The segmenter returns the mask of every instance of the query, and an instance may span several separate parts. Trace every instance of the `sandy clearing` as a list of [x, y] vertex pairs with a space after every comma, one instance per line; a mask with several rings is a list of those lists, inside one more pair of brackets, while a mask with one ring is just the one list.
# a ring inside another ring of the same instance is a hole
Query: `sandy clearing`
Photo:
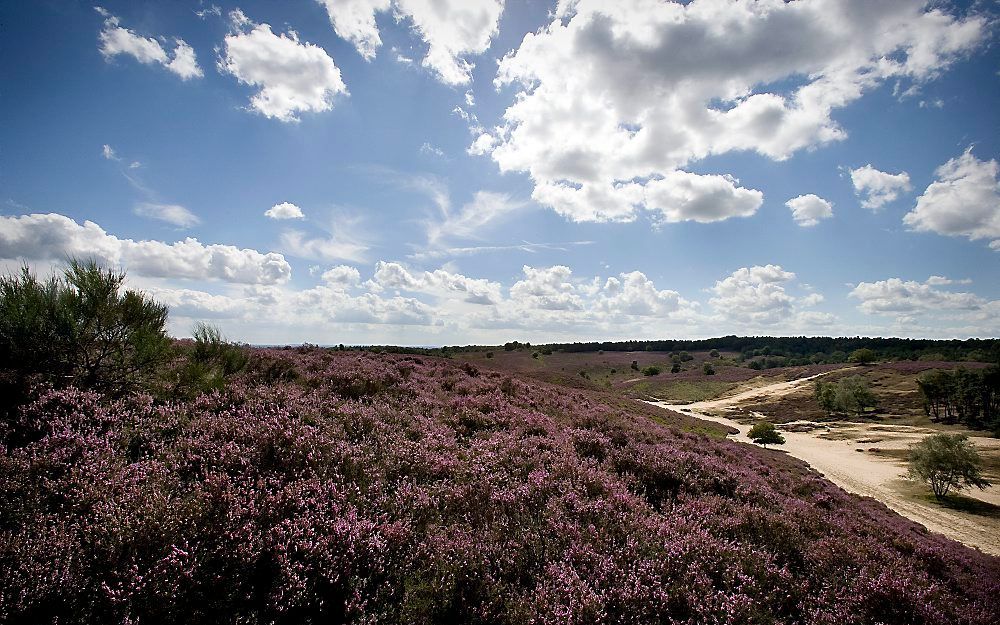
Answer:
[[[902, 493], [906, 468], [901, 461], [856, 451], [860, 449], [903, 449], [934, 431], [926, 428], [847, 423], [822, 424], [808, 432], [782, 431], [787, 443], [779, 448], [806, 462], [833, 482], [847, 491], [877, 499], [898, 513], [922, 524], [929, 529], [994, 555], [1000, 555], [1000, 519], [971, 514], [907, 498]], [[672, 404], [664, 402], [648, 402], [668, 409], [724, 424], [738, 430], [739, 434], [730, 436], [732, 440], [754, 444], [745, 436], [751, 427], [723, 416], [718, 413], [758, 399], [790, 393], [827, 372], [787, 382], [781, 382], [738, 392], [718, 399], [686, 404]], [[964, 494], [1000, 506], [1000, 486], [981, 491], [964, 491]], [[1000, 449], [1000, 440], [978, 436], [969, 436], [976, 447]]]

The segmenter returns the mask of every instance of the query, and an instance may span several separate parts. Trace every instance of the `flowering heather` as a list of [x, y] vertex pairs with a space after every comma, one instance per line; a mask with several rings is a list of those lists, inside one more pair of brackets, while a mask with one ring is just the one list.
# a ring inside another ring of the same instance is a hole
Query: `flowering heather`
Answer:
[[159, 404], [142, 395], [113, 400], [75, 389], [41, 392], [2, 433], [5, 448], [0, 465], [0, 621], [11, 623], [581, 623], [1000, 623], [1000, 561], [928, 532], [872, 500], [848, 495], [792, 458], [687, 431], [694, 420], [598, 393], [560, 388], [437, 359], [317, 350], [258, 352], [258, 359], [290, 360], [298, 374], [294, 381], [264, 384], [250, 373], [219, 391], [186, 402]]

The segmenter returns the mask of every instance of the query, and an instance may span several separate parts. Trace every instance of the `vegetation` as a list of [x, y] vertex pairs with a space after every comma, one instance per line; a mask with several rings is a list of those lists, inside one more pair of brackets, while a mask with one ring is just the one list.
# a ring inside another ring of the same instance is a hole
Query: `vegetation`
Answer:
[[941, 433], [927, 437], [911, 446], [909, 457], [909, 478], [927, 483], [937, 498], [942, 500], [951, 489], [958, 490], [969, 487], [984, 489], [991, 485], [983, 478], [981, 469], [982, 461], [977, 451], [965, 435]]
[[607, 395], [547, 385], [436, 358], [306, 348], [251, 351], [251, 362], [289, 360], [295, 377], [262, 384], [250, 366], [219, 391], [159, 405], [140, 393], [117, 399], [71, 388], [45, 391], [21, 410], [17, 436], [4, 436], [0, 467], [0, 623], [355, 623], [740, 622], [988, 624], [997, 622], [1000, 561], [929, 534], [874, 501], [849, 496], [792, 458], [772, 457], [737, 444], [679, 431], [686, 419], [631, 402], [613, 403]]
[[850, 376], [834, 382], [817, 381], [815, 385], [815, 398], [823, 409], [831, 412], [848, 413], [853, 413], [860, 417], [865, 411], [877, 405], [877, 399], [871, 391], [865, 378], [861, 376]]
[[706, 375], [713, 375], [716, 373], [714, 368], [711, 363], [706, 362], [703, 366], [703, 373]]
[[874, 363], [878, 357], [877, 353], [873, 350], [868, 348], [862, 348], [853, 351], [850, 355], [848, 359], [849, 362], [857, 364], [865, 365]]
[[765, 447], [769, 444], [783, 444], [786, 442], [783, 436], [778, 432], [773, 423], [766, 421], [759, 421], [753, 425], [747, 435], [753, 441]]
[[2, 410], [5, 415], [26, 398], [31, 383], [43, 382], [59, 388], [69, 386], [97, 390], [106, 394], [120, 396], [147, 385], [158, 366], [168, 359], [170, 342], [165, 333], [167, 309], [140, 292], [122, 289], [125, 274], [101, 268], [94, 262], [81, 262], [73, 260], [62, 275], [39, 281], [26, 267], [19, 274], [0, 276], [0, 393], [4, 396]]
[[[121, 276], [92, 265], [73, 265], [65, 277], [40, 284], [26, 273], [3, 282], [4, 367], [30, 389], [10, 419], [0, 425], [0, 623], [427, 623], [739, 622], [987, 624], [1000, 620], [1000, 561], [934, 536], [873, 501], [848, 495], [796, 460], [690, 431], [718, 432], [717, 426], [603, 393], [544, 384], [473, 363], [426, 356], [315, 347], [256, 349], [229, 343], [215, 326], [197, 325], [192, 339], [167, 348], [164, 307], [134, 292], [121, 293]], [[94, 375], [80, 363], [103, 362]], [[698, 389], [729, 382], [699, 380]], [[38, 342], [39, 355], [29, 354], [29, 341]]]
[[642, 374], [645, 376], [655, 376], [661, 374], [661, 367], [654, 365], [650, 365], [642, 369]]
[[972, 371], [961, 368], [955, 371], [937, 370], [925, 373], [918, 378], [918, 385], [924, 400], [924, 410], [933, 421], [948, 423], [962, 423], [974, 429], [989, 429], [1000, 435], [1000, 368], [994, 366], [988, 369]]

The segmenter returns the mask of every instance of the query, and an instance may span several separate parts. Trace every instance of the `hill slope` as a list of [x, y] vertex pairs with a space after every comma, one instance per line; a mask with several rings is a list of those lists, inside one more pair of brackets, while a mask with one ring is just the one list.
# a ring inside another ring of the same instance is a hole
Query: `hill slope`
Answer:
[[249, 376], [221, 392], [181, 404], [157, 405], [144, 396], [113, 402], [74, 389], [44, 393], [3, 434], [6, 447], [0, 465], [0, 622], [83, 622], [633, 623], [993, 623], [1000, 620], [1000, 561], [928, 532], [873, 501], [848, 495], [784, 454], [723, 441], [713, 425], [595, 392], [562, 388], [434, 358], [316, 351], [259, 351], [261, 358], [289, 361], [298, 373], [295, 381], [274, 383]]

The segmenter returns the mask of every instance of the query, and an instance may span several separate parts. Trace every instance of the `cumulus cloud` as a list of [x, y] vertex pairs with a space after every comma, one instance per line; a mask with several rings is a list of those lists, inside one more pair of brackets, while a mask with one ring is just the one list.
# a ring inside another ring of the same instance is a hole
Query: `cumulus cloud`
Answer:
[[143, 37], [131, 30], [121, 26], [119, 18], [97, 6], [97, 10], [105, 19], [103, 28], [99, 34], [100, 52], [108, 60], [120, 55], [130, 56], [141, 63], [160, 65], [184, 80], [203, 77], [203, 73], [197, 61], [195, 52], [183, 39], [174, 38], [174, 49], [172, 55], [167, 53], [160, 40], [152, 37]]
[[978, 310], [984, 307], [988, 302], [973, 293], [944, 291], [933, 287], [947, 283], [934, 275], [927, 282], [905, 281], [899, 278], [891, 278], [874, 282], [859, 282], [848, 296], [859, 300], [859, 310], [871, 314], [912, 313], [933, 311]]
[[545, 268], [536, 268], [526, 265], [522, 269], [524, 277], [510, 287], [510, 297], [526, 307], [548, 310], [581, 310], [583, 306], [583, 300], [577, 292], [576, 286], [570, 281], [572, 270], [566, 266], [558, 265]]
[[145, 202], [136, 205], [133, 210], [136, 215], [165, 222], [180, 228], [189, 228], [200, 223], [200, 219], [196, 215], [186, 208], [180, 205], [172, 204], [164, 204]]
[[[742, 267], [718, 282], [709, 290], [714, 294], [709, 303], [723, 317], [730, 320], [756, 325], [771, 325], [785, 320], [790, 317], [797, 302], [796, 298], [786, 292], [785, 285], [795, 279], [796, 275], [792, 272], [785, 271], [781, 266], [771, 264], [764, 266]], [[810, 305], [815, 304], [815, 299], [805, 299], [801, 304]]]
[[[983, 41], [987, 20], [977, 16], [961, 18], [912, 2], [823, 1], [722, 3], [712, 0], [679, 3], [632, 0], [610, 3], [599, 0], [560, 3], [553, 21], [538, 32], [527, 34], [517, 49], [501, 59], [495, 83], [499, 88], [510, 85], [520, 89], [503, 115], [501, 126], [489, 132], [490, 140], [477, 135], [472, 152], [489, 154], [502, 171], [527, 171], [535, 185], [534, 198], [577, 221], [631, 220], [639, 210], [663, 210], [648, 187], [675, 186], [676, 171], [708, 156], [748, 150], [779, 161], [799, 151], [842, 139], [847, 135], [831, 114], [889, 80], [917, 83], [931, 79]], [[746, 214], [753, 203], [746, 192], [737, 214]], [[706, 188], [690, 183], [694, 206]], [[710, 190], [722, 190], [721, 181], [713, 180]]]
[[798, 196], [789, 200], [785, 204], [791, 210], [794, 221], [800, 226], [805, 227], [811, 227], [817, 225], [820, 220], [831, 218], [833, 214], [832, 204], [828, 201], [813, 194], [807, 194]]
[[901, 193], [911, 191], [910, 176], [904, 171], [897, 174], [887, 173], [874, 168], [870, 163], [865, 166], [850, 170], [851, 181], [856, 194], [862, 198], [861, 206], [876, 212], [885, 205], [897, 199]]
[[297, 33], [291, 30], [275, 35], [268, 24], [255, 24], [238, 10], [230, 14], [234, 30], [225, 37], [219, 65], [219, 71], [233, 75], [239, 82], [260, 89], [250, 99], [250, 108], [264, 116], [286, 122], [297, 122], [301, 112], [321, 112], [331, 110], [335, 96], [348, 93], [339, 69], [329, 55], [319, 46], [306, 42], [300, 42]]
[[263, 214], [271, 219], [278, 220], [303, 219], [304, 215], [301, 209], [294, 204], [287, 202], [282, 202], [273, 206]]
[[931, 232], [951, 236], [965, 236], [971, 240], [990, 239], [990, 249], [1000, 250], [1000, 181], [998, 177], [1000, 166], [996, 160], [981, 161], [972, 154], [970, 146], [961, 156], [951, 159], [936, 170], [936, 180], [930, 184], [918, 199], [915, 208], [903, 217], [903, 222], [913, 230]]
[[212, 244], [206, 245], [191, 237], [174, 243], [149, 240], [121, 239], [107, 233], [96, 223], [87, 220], [81, 225], [62, 214], [27, 214], [14, 217], [0, 216], [0, 259], [62, 260], [68, 257], [95, 258], [111, 265], [121, 266], [134, 273], [143, 276], [200, 280], [213, 280], [249, 284], [275, 284], [287, 282], [291, 274], [291, 267], [281, 254], [260, 252], [227, 245]]
[[360, 272], [354, 267], [343, 265], [339, 265], [328, 270], [322, 273], [321, 279], [329, 285], [335, 285], [345, 287], [357, 286], [361, 280]]
[[490, 305], [498, 303], [501, 299], [501, 284], [483, 279], [476, 279], [442, 269], [412, 273], [399, 263], [379, 261], [370, 284], [376, 292], [386, 290], [406, 291], [423, 293], [441, 298], [457, 298], [467, 303], [481, 305]]
[[351, 42], [365, 59], [371, 60], [382, 45], [375, 14], [392, 10], [398, 20], [409, 20], [414, 30], [427, 45], [427, 52], [421, 64], [435, 73], [442, 82], [451, 85], [462, 85], [470, 82], [473, 65], [466, 57], [481, 54], [486, 51], [497, 31], [504, 4], [501, 0], [317, 0], [326, 10], [335, 32], [341, 37]]
[[658, 290], [653, 282], [642, 272], [634, 271], [608, 278], [597, 298], [596, 308], [601, 311], [615, 315], [646, 316], [658, 316], [670, 314], [690, 304], [681, 298], [678, 292], [671, 290]]

